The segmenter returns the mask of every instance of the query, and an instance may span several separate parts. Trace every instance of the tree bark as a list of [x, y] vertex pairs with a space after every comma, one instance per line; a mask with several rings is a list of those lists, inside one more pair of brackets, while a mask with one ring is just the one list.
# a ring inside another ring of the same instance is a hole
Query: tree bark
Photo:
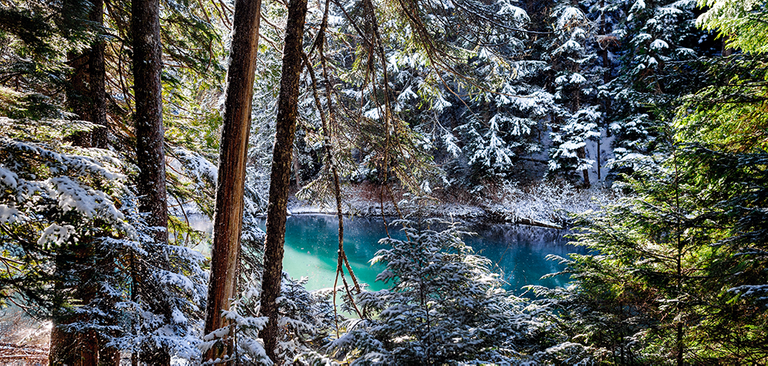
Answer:
[[107, 122], [105, 80], [106, 76], [104, 55], [105, 47], [103, 40], [101, 39], [102, 33], [104, 6], [103, 0], [91, 0], [92, 7], [88, 14], [88, 20], [97, 26], [96, 37], [90, 48], [80, 53], [69, 52], [68, 57], [68, 64], [73, 69], [67, 94], [67, 105], [82, 120], [88, 121], [100, 126], [89, 132], [76, 134], [73, 138], [73, 143], [80, 146], [106, 148], [108, 143], [107, 134], [108, 123]]
[[[589, 174], [588, 169], [583, 169], [582, 171], [582, 175], [584, 182], [584, 188], [589, 188], [591, 184], [590, 183]], [[576, 151], [577, 153], [577, 157], [580, 159], [586, 159], [586, 147], [581, 147]]]
[[[89, 48], [80, 53], [68, 53], [68, 63], [73, 70], [67, 90], [67, 106], [82, 119], [104, 127], [96, 128], [88, 132], [76, 134], [73, 138], [73, 143], [80, 146], [106, 148], [108, 143], [107, 134], [104, 53], [104, 44], [101, 39], [103, 22], [104, 5], [103, 0], [92, 0], [87, 19], [97, 26], [96, 39]], [[106, 340], [94, 330], [68, 332], [63, 329], [68, 323], [87, 320], [85, 315], [77, 316], [63, 312], [56, 308], [50, 340], [49, 365], [63, 364], [85, 366], [95, 366], [99, 364], [117, 364], [114, 362], [108, 363], [104, 361], [110, 358], [116, 350], [104, 347]], [[78, 287], [74, 293], [75, 301], [86, 304], [94, 298], [98, 291], [91, 282], [93, 275], [95, 247], [93, 241], [83, 241], [70, 260], [86, 269], [76, 272]], [[62, 258], [57, 258], [57, 271], [63, 275], [66, 271], [63, 266], [70, 265]], [[69, 0], [64, 6], [65, 11], [83, 5]]]
[[[49, 365], [96, 366], [99, 360], [99, 338], [95, 330], [91, 329], [77, 331], [64, 329], [66, 326], [89, 321], [89, 314], [78, 314], [63, 305], [67, 302], [81, 302], [86, 305], [96, 297], [98, 289], [93, 281], [95, 264], [93, 260], [95, 254], [93, 241], [86, 240], [69, 248], [62, 248], [56, 259], [56, 266], [57, 276], [60, 281], [56, 286], [57, 296], [61, 296], [53, 310], [53, 327], [51, 331], [49, 361]], [[71, 297], [60, 295], [72, 292]], [[73, 281], [78, 286], [72, 286]]]
[[135, 119], [137, 163], [140, 170], [138, 189], [140, 196], [140, 211], [148, 213], [147, 224], [160, 228], [157, 237], [161, 242], [167, 241], [167, 209], [165, 179], [164, 134], [162, 118], [161, 70], [162, 66], [159, 15], [159, 0], [133, 0], [132, 5], [132, 14], [134, 89], [136, 106]]
[[[205, 334], [229, 325], [227, 320], [221, 317], [222, 310], [229, 310], [230, 299], [234, 297], [237, 289], [237, 266], [239, 256], [244, 204], [243, 199], [247, 157], [247, 148], [250, 129], [254, 75], [258, 45], [261, 0], [237, 0], [235, 6], [232, 49], [227, 78], [227, 87], [218, 172], [211, 271], [206, 311]], [[231, 339], [206, 351], [205, 359], [215, 359], [227, 355], [232, 348]]]
[[[91, 131], [91, 142], [92, 146], [100, 148], [107, 148], [108, 144], [108, 131], [106, 89], [105, 78], [106, 80], [105, 57], [105, 43], [102, 38], [102, 33], [99, 29], [98, 37], [92, 46], [91, 51], [90, 67], [91, 73], [91, 91], [94, 102], [93, 122], [101, 127]], [[104, 0], [91, 0], [95, 9], [91, 13], [90, 19], [101, 27], [103, 26], [104, 6]]]
[[[54, 366], [58, 365], [77, 366], [97, 366], [99, 363], [99, 338], [94, 330], [90, 330], [76, 333], [66, 331], [60, 327], [66, 324], [59, 323], [51, 329], [51, 346], [49, 354], [49, 365]], [[70, 322], [76, 321], [80, 319], [71, 318]]]
[[[132, 0], [132, 17], [134, 92], [136, 106], [135, 124], [137, 164], [140, 170], [138, 178], [139, 211], [147, 214], [145, 223], [156, 228], [154, 237], [157, 244], [167, 243], [168, 236], [167, 229], [168, 216], [167, 212], [164, 146], [164, 133], [162, 119], [161, 69], [162, 65], [159, 14], [159, 0]], [[141, 354], [144, 362], [154, 365], [170, 365], [170, 355], [167, 349], [162, 346]], [[154, 311], [162, 312], [170, 320], [170, 306], [165, 303], [165, 299], [156, 298], [149, 300], [158, 303], [152, 305]], [[134, 271], [141, 271], [141, 268], [134, 268]], [[135, 291], [143, 291], [140, 287]], [[138, 288], [143, 285], [137, 283]]]
[[261, 333], [268, 357], [277, 364], [281, 364], [276, 355], [278, 332], [277, 322], [279, 317], [276, 300], [279, 295], [282, 275], [282, 262], [284, 250], [285, 226], [287, 215], [287, 207], [288, 191], [291, 167], [292, 150], [296, 127], [300, 76], [302, 68], [302, 40], [307, 8], [307, 0], [291, 0], [289, 4], [287, 26], [283, 54], [282, 76], [278, 104], [278, 112], [276, 122], [276, 133], [272, 164], [271, 178], [266, 227], [265, 254], [265, 266], [262, 284], [261, 303], [262, 315], [268, 317], [267, 325]]

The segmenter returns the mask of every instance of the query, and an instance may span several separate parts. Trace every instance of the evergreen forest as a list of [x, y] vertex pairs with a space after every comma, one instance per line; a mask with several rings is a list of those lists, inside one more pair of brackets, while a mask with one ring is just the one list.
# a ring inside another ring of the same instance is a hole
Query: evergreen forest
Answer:
[[[0, 334], [0, 363], [94, 366], [108, 365], [768, 365], [768, 0], [0, 0], [0, 333], [8, 334], [47, 323], [41, 354], [23, 356], [29, 337], [12, 342]], [[494, 264], [464, 242], [471, 220], [565, 229], [582, 252], [548, 258], [561, 264], [566, 286], [528, 285], [523, 294], [509, 290]], [[338, 218], [336, 280], [330, 289], [312, 290], [283, 270], [286, 218], [300, 207], [310, 207]], [[377, 277], [387, 288], [373, 291], [357, 278], [344, 251], [344, 222], [354, 215], [380, 215], [390, 226], [371, 262], [385, 268]], [[21, 322], [9, 327], [8, 314], [17, 314]]]

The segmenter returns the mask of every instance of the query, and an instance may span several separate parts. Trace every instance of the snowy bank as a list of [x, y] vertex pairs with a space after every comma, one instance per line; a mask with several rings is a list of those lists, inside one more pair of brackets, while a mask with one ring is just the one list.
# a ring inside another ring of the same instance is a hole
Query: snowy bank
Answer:
[[[450, 195], [438, 192], [428, 199], [420, 200], [421, 205], [414, 205], [409, 195], [396, 189], [392, 190], [396, 200], [386, 199], [382, 202], [380, 194], [373, 194], [374, 188], [367, 184], [351, 185], [343, 188], [342, 214], [349, 216], [382, 216], [394, 217], [415, 215], [465, 221], [471, 223], [498, 224], [519, 224], [558, 229], [568, 227], [571, 215], [599, 209], [603, 205], [611, 203], [618, 198], [618, 194], [611, 190], [598, 188], [580, 189], [561, 183], [540, 183], [523, 187], [512, 185], [490, 188], [476, 194]], [[291, 195], [288, 206], [289, 214], [336, 214], [335, 202], [330, 201], [312, 202], [300, 200]]]

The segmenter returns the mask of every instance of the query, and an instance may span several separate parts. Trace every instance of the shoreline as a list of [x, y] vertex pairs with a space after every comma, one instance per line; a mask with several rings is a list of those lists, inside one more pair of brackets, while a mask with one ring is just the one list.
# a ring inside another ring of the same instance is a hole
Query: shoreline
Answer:
[[[567, 229], [567, 226], [549, 222], [539, 221], [527, 218], [518, 218], [510, 217], [503, 212], [495, 211], [488, 211], [478, 207], [481, 212], [475, 215], [452, 215], [430, 213], [426, 216], [432, 217], [449, 220], [449, 221], [457, 219], [472, 224], [501, 225], [505, 224], [524, 225], [560, 230]], [[294, 208], [288, 207], [288, 216], [313, 215], [319, 215], [336, 216], [339, 214], [334, 210], [325, 210], [319, 207], [313, 206], [301, 206]], [[346, 217], [359, 217], [372, 218], [381, 217], [397, 219], [400, 216], [395, 212], [385, 212], [383, 216], [380, 212], [370, 212], [376, 210], [372, 210], [368, 212], [354, 211], [342, 211], [342, 215]], [[404, 216], [409, 217], [414, 212], [410, 212]], [[260, 217], [265, 219], [266, 215], [260, 215]]]
[[[395, 186], [388, 188], [388, 196], [392, 198], [381, 203], [381, 187], [366, 183], [345, 185], [342, 189], [342, 215], [349, 217], [384, 217], [388, 219], [407, 218], [416, 216], [437, 218], [449, 221], [457, 221], [471, 225], [520, 225], [557, 230], [567, 230], [573, 224], [575, 215], [591, 211], [599, 211], [604, 206], [613, 204], [624, 197], [620, 192], [606, 188], [593, 187], [588, 189], [577, 188], [567, 183], [550, 181], [522, 186], [511, 184], [492, 187], [480, 192], [453, 191], [447, 192], [441, 189], [431, 192], [429, 197], [417, 197], [406, 192], [401, 187]], [[303, 195], [294, 187], [291, 192], [288, 202], [288, 215], [337, 215], [336, 204], [332, 198], [314, 198], [310, 201], [297, 198]], [[258, 217], [265, 218], [266, 212], [261, 212]]]

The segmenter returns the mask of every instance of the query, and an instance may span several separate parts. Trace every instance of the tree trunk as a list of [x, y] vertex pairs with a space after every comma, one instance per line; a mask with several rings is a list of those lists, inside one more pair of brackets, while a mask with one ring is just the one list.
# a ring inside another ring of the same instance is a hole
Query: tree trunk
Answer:
[[294, 151], [293, 164], [293, 169], [295, 173], [295, 178], [297, 190], [301, 190], [302, 185], [301, 178], [301, 169], [299, 157], [298, 152]]
[[[96, 128], [89, 132], [76, 134], [72, 140], [78, 146], [107, 148], [105, 75], [104, 58], [104, 44], [101, 38], [101, 29], [97, 29], [97, 38], [90, 48], [80, 53], [69, 52], [68, 63], [73, 70], [67, 90], [67, 105], [79, 118], [104, 127]], [[68, 332], [62, 328], [71, 322], [88, 320], [85, 315], [77, 316], [55, 309], [50, 341], [49, 364], [54, 365], [62, 364], [84, 366], [95, 366], [100, 363], [102, 353], [106, 359], [111, 349], [104, 348], [100, 353], [100, 346], [107, 342], [93, 330]], [[76, 282], [79, 286], [74, 293], [74, 301], [86, 304], [94, 298], [98, 291], [93, 285], [86, 285], [93, 277], [93, 259], [95, 248], [92, 241], [82, 241], [77, 249], [75, 255], [68, 259], [57, 258], [57, 271], [63, 275], [67, 272], [64, 267], [71, 265], [82, 266], [85, 270], [76, 271]], [[88, 11], [88, 20], [99, 27], [103, 27], [104, 0], [93, 0]], [[81, 5], [70, 1], [64, 5], [64, 9]], [[62, 263], [69, 260], [73, 263]]]
[[[51, 346], [49, 354], [49, 365], [54, 366], [60, 365], [75, 366], [97, 366], [99, 363], [99, 340], [95, 331], [91, 330], [76, 333], [63, 330], [60, 326], [67, 325], [58, 321], [51, 331]], [[69, 319], [70, 321], [81, 320], [83, 319]]]
[[[147, 224], [157, 228], [154, 237], [158, 244], [168, 243], [167, 222], [168, 218], [166, 197], [164, 143], [164, 136], [162, 120], [161, 67], [162, 69], [159, 11], [159, 0], [132, 0], [133, 67], [134, 77], [134, 93], [136, 106], [135, 124], [137, 164], [140, 170], [138, 178], [139, 211], [147, 214], [146, 219]], [[168, 350], [161, 347], [141, 354], [147, 364], [158, 365], [170, 365], [170, 357]], [[170, 306], [164, 303], [164, 299], [143, 299], [155, 302], [152, 310], [162, 313], [170, 320]]]
[[[602, 99], [603, 109], [602, 125], [598, 129], [601, 134], [597, 141], [597, 154], [596, 158], [597, 164], [597, 178], [598, 182], [602, 180], [601, 164], [601, 149], [602, 129], [605, 127], [606, 137], [610, 137], [610, 130], [607, 123], [611, 108], [611, 99], [606, 97]], [[611, 42], [607, 40], [605, 44], [600, 45], [600, 51], [598, 52], [602, 60], [603, 72], [603, 84], [606, 85], [611, 81], [611, 61], [610, 61], [608, 48]], [[601, 13], [600, 28], [600, 34], [605, 36], [608, 31], [605, 12]], [[601, 0], [600, 7], [601, 9], [605, 9], [605, 0]]]
[[107, 134], [106, 103], [105, 78], [106, 76], [104, 54], [105, 47], [100, 29], [103, 25], [104, 0], [91, 0], [92, 7], [89, 11], [88, 20], [99, 27], [96, 34], [97, 38], [90, 47], [81, 53], [69, 52], [68, 57], [68, 64], [73, 69], [67, 94], [67, 106], [82, 120], [88, 121], [100, 126], [87, 133], [78, 133], [73, 138], [73, 143], [80, 146], [106, 148], [108, 143]]
[[[91, 46], [89, 64], [90, 91], [92, 100], [92, 112], [90, 121], [99, 126], [90, 132], [90, 146], [105, 149], [109, 147], [108, 133], [106, 80], [105, 57], [105, 44], [102, 29], [98, 29], [97, 38]], [[108, 342], [104, 334], [98, 334], [98, 364], [103, 366], [120, 365], [120, 351], [113, 347], [105, 346]], [[104, 0], [91, 0], [93, 7], [88, 18], [99, 27], [103, 27], [104, 15]]]
[[[589, 188], [591, 184], [590, 185], [589, 173], [588, 169], [583, 169], [582, 171], [582, 175], [584, 182], [584, 188]], [[577, 152], [577, 156], [580, 160], [582, 159], [586, 159], [586, 147], [581, 147], [575, 152]]]
[[262, 333], [267, 356], [277, 364], [281, 364], [276, 355], [278, 332], [278, 310], [275, 298], [279, 297], [282, 274], [282, 261], [283, 257], [289, 181], [291, 169], [291, 156], [296, 127], [300, 76], [302, 68], [302, 40], [308, 0], [291, 0], [289, 4], [288, 17], [283, 56], [281, 87], [278, 102], [278, 112], [276, 122], [276, 133], [272, 164], [271, 177], [266, 228], [265, 253], [265, 266], [262, 284], [261, 303], [262, 315], [268, 317], [268, 322]]
[[[222, 310], [229, 310], [230, 299], [234, 297], [237, 287], [236, 281], [244, 203], [243, 198], [247, 156], [247, 146], [250, 129], [254, 75], [258, 45], [258, 36], [261, 0], [237, 0], [235, 6], [232, 50], [227, 78], [227, 87], [218, 174], [211, 271], [206, 311], [205, 335], [230, 324], [221, 315]], [[206, 352], [205, 359], [223, 358], [232, 349], [231, 338], [229, 340], [217, 345]]]
[[[87, 283], [94, 275], [93, 250], [95, 245], [90, 241], [85, 241], [71, 248], [62, 248], [56, 259], [56, 273], [61, 285], [57, 285], [57, 296], [60, 296], [53, 311], [53, 325], [50, 341], [49, 364], [53, 366], [58, 365], [83, 366], [96, 366], [98, 362], [99, 339], [93, 329], [79, 330], [66, 330], [65, 327], [74, 323], [89, 322], [89, 314], [77, 314], [64, 305], [68, 302], [81, 302], [87, 305], [96, 295], [98, 290], [93, 282]], [[72, 286], [73, 282], [77, 284], [76, 288]], [[71, 293], [71, 297], [63, 295]]]
[[167, 242], [167, 211], [165, 178], [164, 133], [162, 121], [162, 101], [160, 76], [162, 67], [159, 18], [159, 0], [133, 0], [132, 5], [132, 14], [134, 89], [136, 107], [135, 120], [137, 159], [137, 164], [140, 170], [139, 174], [138, 189], [140, 196], [140, 212], [150, 213], [146, 220], [149, 225], [161, 228], [157, 236], [160, 242]]
[[727, 57], [732, 55], [735, 49], [728, 47], [728, 43], [730, 36], [726, 35], [722, 37], [721, 38], [721, 53], [723, 57]]
[[[105, 62], [105, 43], [100, 30], [97, 40], [93, 44], [91, 50], [90, 68], [91, 72], [91, 93], [94, 100], [94, 109], [92, 122], [102, 127], [95, 129], [91, 133], [91, 142], [92, 146], [100, 148], [107, 148], [108, 142], [108, 132], [107, 111], [106, 88], [105, 81], [106, 77]], [[103, 26], [104, 0], [91, 0], [95, 9], [91, 13], [90, 19], [100, 26]]]
[[103, 343], [100, 343], [99, 358], [99, 366], [120, 366], [120, 351], [113, 347], [105, 347]]

